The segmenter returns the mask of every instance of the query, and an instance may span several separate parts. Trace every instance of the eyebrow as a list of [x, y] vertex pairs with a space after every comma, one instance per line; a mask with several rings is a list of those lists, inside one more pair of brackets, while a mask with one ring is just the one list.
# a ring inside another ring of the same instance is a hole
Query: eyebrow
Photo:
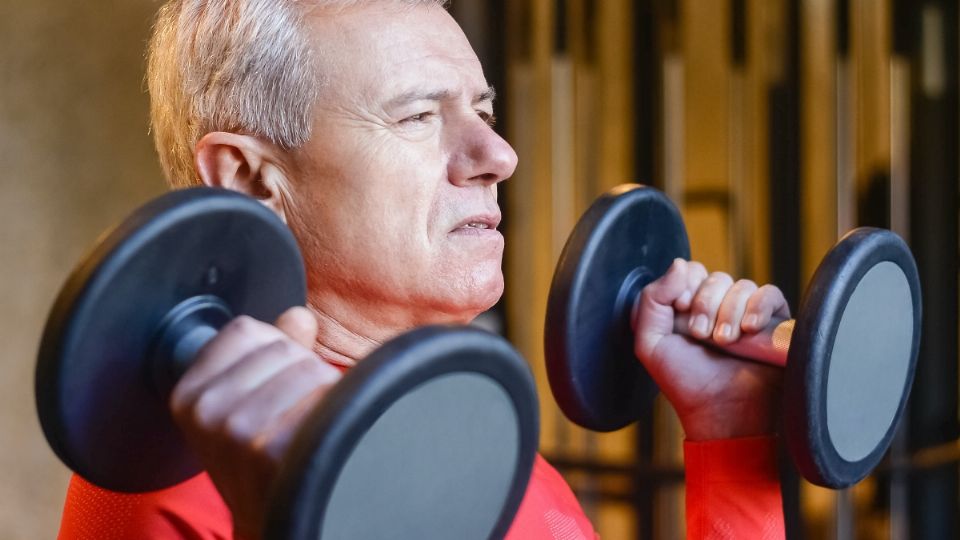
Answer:
[[[416, 90], [412, 90], [401, 94], [393, 98], [388, 101], [388, 106], [394, 107], [421, 100], [430, 101], [441, 101], [451, 99], [455, 97], [455, 93], [449, 90], [428, 91]], [[475, 105], [483, 102], [494, 101], [496, 97], [496, 92], [493, 86], [489, 86], [486, 90], [475, 96], [471, 103]]]

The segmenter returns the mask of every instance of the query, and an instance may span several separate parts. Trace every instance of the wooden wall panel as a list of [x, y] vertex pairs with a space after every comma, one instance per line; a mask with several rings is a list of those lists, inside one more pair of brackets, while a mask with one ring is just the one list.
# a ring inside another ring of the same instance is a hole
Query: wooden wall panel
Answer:
[[[632, 127], [631, 50], [622, 44], [630, 42], [631, 2], [621, 0], [609, 2], [574, 0], [566, 2], [532, 0], [508, 4], [507, 74], [511, 107], [508, 138], [520, 155], [520, 167], [508, 185], [507, 289], [509, 336], [533, 367], [540, 392], [542, 419], [541, 452], [575, 458], [599, 458], [616, 463], [632, 463], [634, 435], [629, 429], [609, 434], [594, 434], [574, 426], [561, 415], [552, 398], [543, 365], [543, 325], [547, 296], [556, 260], [577, 218], [601, 191], [632, 179]], [[628, 538], [632, 513], [623, 514], [623, 506], [597, 506], [595, 499], [585, 496], [580, 501], [607, 538]], [[566, 474], [572, 486], [592, 493], [604, 484], [581, 473]]]

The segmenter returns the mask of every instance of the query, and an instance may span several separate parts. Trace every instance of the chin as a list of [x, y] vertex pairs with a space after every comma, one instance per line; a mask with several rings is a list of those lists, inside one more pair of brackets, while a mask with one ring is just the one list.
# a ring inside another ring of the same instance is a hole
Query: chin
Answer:
[[489, 284], [477, 293], [477, 302], [476, 306], [478, 310], [475, 316], [490, 309], [499, 301], [503, 294], [504, 290], [504, 282], [502, 274], [498, 272], [496, 278], [491, 280]]
[[449, 294], [440, 302], [439, 311], [449, 314], [450, 320], [444, 322], [464, 324], [469, 323], [479, 315], [493, 307], [500, 299], [504, 290], [503, 274], [499, 270], [479, 280], [476, 273], [463, 279], [453, 282], [459, 284], [452, 285], [445, 290]]

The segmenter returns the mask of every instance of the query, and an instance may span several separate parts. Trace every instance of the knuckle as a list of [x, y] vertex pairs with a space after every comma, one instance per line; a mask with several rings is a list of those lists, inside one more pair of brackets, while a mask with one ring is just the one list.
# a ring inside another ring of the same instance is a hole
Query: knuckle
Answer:
[[282, 356], [290, 356], [300, 352], [300, 348], [288, 338], [282, 338], [271, 341], [261, 349], [261, 353]]
[[703, 294], [699, 294], [694, 300], [691, 306], [691, 310], [695, 312], [706, 312], [710, 311], [712, 304]]
[[733, 289], [738, 292], [752, 292], [758, 289], [757, 285], [754, 281], [747, 279], [738, 279], [733, 285]]
[[220, 334], [237, 332], [238, 333], [246, 333], [254, 331], [258, 325], [258, 321], [247, 315], [241, 315], [236, 317], [226, 324]]
[[711, 283], [720, 284], [726, 284], [733, 283], [733, 279], [729, 274], [722, 272], [716, 271], [709, 275], [708, 279]]
[[341, 375], [338, 369], [314, 357], [311, 356], [302, 358], [289, 368], [294, 373], [300, 378], [318, 386], [332, 382], [338, 379]]
[[221, 430], [222, 434], [229, 440], [237, 442], [248, 441], [253, 440], [256, 436], [257, 430], [249, 416], [238, 411], [230, 415], [222, 421]]
[[698, 274], [702, 276], [707, 276], [708, 272], [706, 268], [703, 264], [698, 261], [690, 261], [689, 266], [691, 273]]
[[758, 292], [767, 297], [778, 299], [782, 297], [782, 293], [778, 287], [769, 284], [765, 284], [758, 289]]
[[220, 414], [222, 399], [219, 393], [212, 389], [208, 389], [200, 393], [188, 408], [190, 420], [193, 426], [206, 430], [213, 429], [218, 422]]
[[185, 415], [190, 405], [190, 394], [187, 389], [182, 386], [184, 385], [176, 385], [171, 393], [169, 400], [169, 406], [172, 413], [175, 417], [180, 417]]

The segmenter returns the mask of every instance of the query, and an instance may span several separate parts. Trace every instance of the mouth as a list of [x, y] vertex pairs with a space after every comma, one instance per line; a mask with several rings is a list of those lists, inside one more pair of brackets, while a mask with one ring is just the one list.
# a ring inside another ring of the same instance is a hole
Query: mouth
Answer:
[[450, 232], [459, 232], [476, 233], [486, 231], [495, 231], [501, 220], [501, 214], [483, 214], [468, 217], [457, 224]]

